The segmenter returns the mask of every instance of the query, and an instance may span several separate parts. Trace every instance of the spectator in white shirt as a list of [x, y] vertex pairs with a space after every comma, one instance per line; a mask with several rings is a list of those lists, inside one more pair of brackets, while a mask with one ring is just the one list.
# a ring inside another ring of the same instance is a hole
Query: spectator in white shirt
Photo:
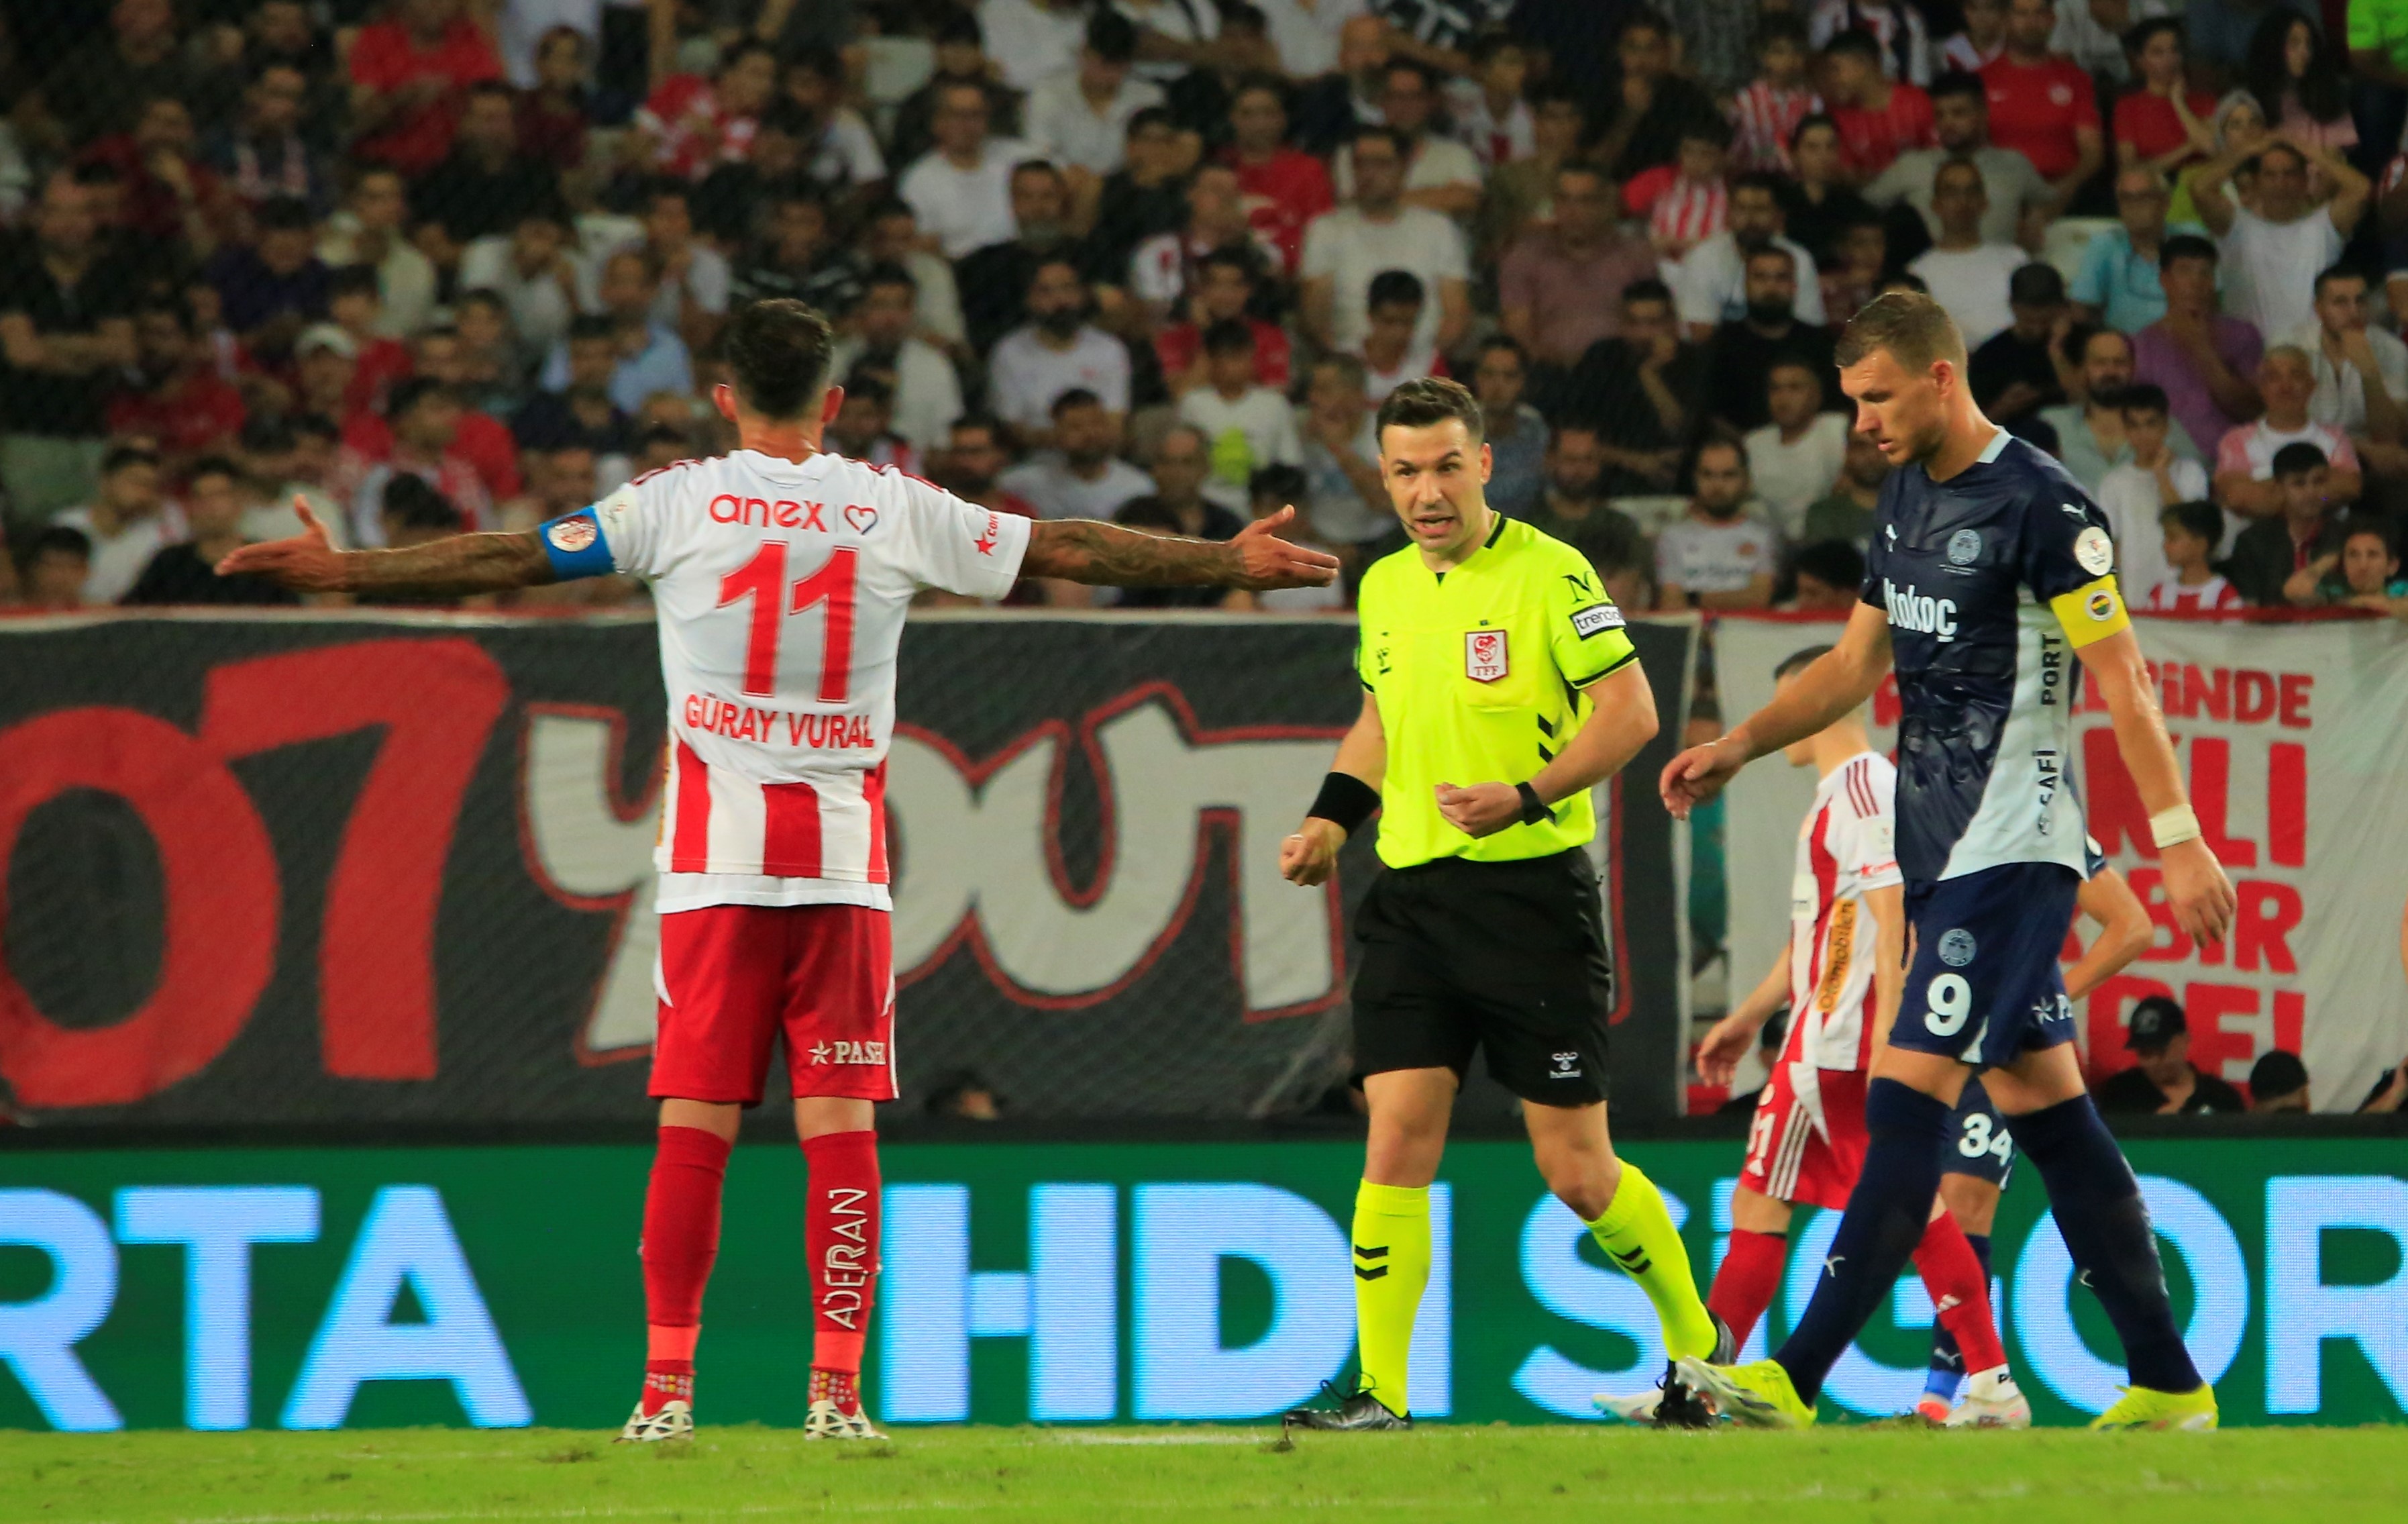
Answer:
[[999, 340], [989, 359], [989, 393], [994, 411], [1012, 427], [1025, 448], [1043, 448], [1053, 443], [1050, 421], [1055, 401], [1074, 389], [1095, 395], [1119, 424], [1129, 409], [1130, 358], [1121, 340], [1088, 323], [1090, 296], [1076, 266], [1068, 258], [1050, 258], [1039, 264], [1031, 279], [1026, 304], [1029, 322]]
[[2348, 435], [2362, 462], [2381, 477], [2408, 477], [2408, 346], [2387, 329], [2369, 325], [2367, 278], [2358, 270], [2336, 265], [2317, 275], [2314, 288], [2315, 323], [2286, 338], [2308, 354], [2316, 385], [2308, 408], [2311, 418]]
[[1131, 74], [1137, 47], [1137, 29], [1124, 15], [1109, 9], [1097, 12], [1089, 22], [1085, 40], [1074, 67], [1041, 80], [1029, 95], [1024, 113], [1023, 131], [1034, 151], [1068, 168], [1081, 169], [1099, 178], [1120, 168], [1125, 159], [1125, 137], [1129, 121], [1141, 108], [1167, 104], [1162, 87]]
[[153, 555], [167, 543], [181, 537], [179, 525], [169, 525], [158, 456], [143, 446], [123, 444], [111, 448], [101, 464], [98, 488], [87, 505], [64, 510], [51, 516], [51, 525], [80, 532], [88, 540], [87, 569], [80, 593], [86, 606], [114, 605], [130, 591]]
[[1966, 161], [1943, 163], [1933, 177], [1932, 208], [1942, 230], [1932, 248], [1910, 263], [1909, 270], [1924, 281], [1931, 296], [1950, 313], [1971, 352], [2014, 322], [2008, 291], [2014, 273], [2031, 258], [2017, 245], [1984, 241], [1981, 229], [1988, 203], [1984, 177], [1979, 167]]
[[1368, 334], [1369, 286], [1380, 273], [1398, 268], [1415, 275], [1437, 299], [1426, 304], [1415, 339], [1444, 349], [1461, 337], [1469, 318], [1469, 266], [1463, 237], [1450, 218], [1426, 208], [1405, 204], [1402, 194], [1408, 147], [1400, 136], [1383, 127], [1359, 128], [1352, 144], [1355, 189], [1353, 202], [1316, 218], [1308, 227], [1301, 266], [1300, 307], [1306, 327], [1324, 347], [1357, 351]]
[[1770, 607], [1779, 556], [1779, 533], [1770, 525], [1745, 513], [1751, 487], [1748, 456], [1743, 444], [1726, 437], [1710, 439], [1698, 449], [1693, 467], [1693, 496], [1686, 515], [1660, 531], [1656, 544], [1657, 609], [1668, 611], [1697, 609], [1718, 611], [1763, 610]]
[[2135, 606], [2153, 611], [2194, 612], [2236, 610], [2245, 606], [2240, 593], [2211, 564], [2226, 526], [2223, 513], [2210, 501], [2191, 501], [2169, 506], [2159, 512], [2159, 552], [2170, 574], [2144, 589], [2128, 582], [2125, 589]]
[[1366, 368], [1366, 395], [1375, 406], [1405, 381], [1448, 373], [1434, 345], [1418, 340], [1417, 335], [1426, 300], [1424, 284], [1407, 270], [1390, 270], [1374, 277], [1368, 296], [1368, 329], [1360, 354]]
[[[2256, 378], [2265, 410], [2258, 420], [2228, 430], [2217, 447], [2214, 478], [2214, 499], [2230, 514], [2252, 520], [2274, 519], [2285, 513], [2285, 489], [2274, 478], [2273, 458], [2286, 444], [2314, 444], [2329, 466], [2326, 487], [2327, 501], [2336, 505], [2357, 502], [2364, 484], [2360, 466], [2349, 439], [2335, 428], [2313, 420], [2308, 411], [2315, 382], [2307, 352], [2294, 345], [2277, 345], [2266, 351]], [[2228, 521], [2237, 535], [2243, 525], [2236, 520]]]
[[1043, 79], [1071, 66], [1085, 32], [1087, 6], [1084, 0], [976, 0], [975, 7], [986, 54], [1003, 83], [1017, 91], [1029, 92]]
[[[1481, 162], [1465, 144], [1429, 130], [1440, 100], [1429, 71], [1417, 63], [1395, 58], [1385, 67], [1381, 101], [1385, 125], [1401, 138], [1405, 149], [1402, 199], [1407, 205], [1425, 208], [1457, 219], [1478, 210], [1484, 190]], [[1332, 177], [1336, 194], [1342, 199], [1355, 195], [1353, 149], [1351, 145], [1340, 149], [1333, 161]]]
[[463, 251], [458, 284], [462, 291], [488, 290], [499, 296], [508, 308], [523, 365], [537, 364], [565, 337], [577, 312], [578, 275], [575, 262], [567, 247], [567, 229], [556, 209], [539, 207], [523, 215], [513, 233], [475, 239]]
[[1745, 270], [1747, 255], [1769, 247], [1785, 250], [1792, 257], [1798, 293], [1792, 312], [1798, 321], [1819, 327], [1828, 321], [1816, 265], [1807, 249], [1785, 237], [1785, 211], [1779, 195], [1780, 176], [1752, 171], [1738, 178], [1728, 192], [1725, 228], [1695, 245], [1679, 266], [1680, 279], [1675, 282], [1682, 318], [1694, 340], [1703, 342], [1720, 323], [1746, 317]]
[[1256, 340], [1253, 329], [1240, 319], [1212, 323], [1202, 337], [1207, 384], [1190, 389], [1180, 401], [1178, 415], [1182, 423], [1195, 427], [1207, 442], [1214, 479], [1231, 489], [1231, 501], [1240, 500], [1254, 473], [1268, 465], [1301, 465], [1302, 450], [1293, 410], [1282, 394], [1256, 381]]
[[1822, 410], [1823, 393], [1819, 374], [1804, 359], [1786, 355], [1771, 363], [1767, 383], [1770, 423], [1745, 435], [1744, 441], [1756, 492], [1785, 540], [1800, 540], [1807, 509], [1830, 492], [1845, 458], [1849, 424], [1846, 415]]
[[[2329, 148], [2304, 149], [2291, 139], [2235, 132], [2235, 143], [2223, 153], [2191, 169], [2185, 177], [2200, 218], [2219, 239], [2225, 278], [2224, 310], [2269, 336], [2296, 333], [2315, 320], [2311, 275], [2333, 266], [2370, 201], [2370, 181]], [[2236, 169], [2255, 159], [2254, 208], [2237, 204], [2228, 183]], [[2319, 208], [2309, 197], [2310, 157], [2334, 189], [2331, 198]]]
[[949, 428], [965, 411], [958, 376], [945, 352], [911, 335], [918, 291], [910, 273], [897, 265], [875, 266], [864, 280], [864, 295], [854, 315], [853, 333], [838, 345], [830, 364], [831, 374], [849, 374], [866, 370], [884, 375], [893, 392], [892, 429], [926, 457], [943, 445]]
[[904, 172], [897, 193], [912, 211], [919, 229], [936, 237], [947, 258], [957, 259], [978, 248], [1009, 240], [1015, 233], [1010, 206], [1010, 180], [1013, 165], [1031, 156], [1028, 146], [1017, 140], [988, 136], [989, 108], [985, 89], [972, 82], [953, 82], [942, 87], [936, 101], [931, 124], [937, 145]]
[[1110, 521], [1125, 503], [1155, 491], [1153, 480], [1116, 455], [1122, 436], [1121, 419], [1093, 393], [1076, 388], [1054, 399], [1048, 431], [1055, 445], [998, 475], [996, 484], [1030, 503], [1043, 519], [1077, 518]]
[[[2173, 570], [2164, 553], [2160, 519], [2167, 509], [2207, 497], [2210, 486], [2207, 471], [2199, 462], [2179, 456], [2172, 448], [2168, 397], [2161, 387], [2143, 382], [2127, 388], [2115, 397], [2130, 458], [2106, 471], [2096, 491], [2117, 551], [2117, 574], [2129, 597], [2172, 576]], [[2215, 538], [2220, 538], [2223, 526], [2218, 518]]]

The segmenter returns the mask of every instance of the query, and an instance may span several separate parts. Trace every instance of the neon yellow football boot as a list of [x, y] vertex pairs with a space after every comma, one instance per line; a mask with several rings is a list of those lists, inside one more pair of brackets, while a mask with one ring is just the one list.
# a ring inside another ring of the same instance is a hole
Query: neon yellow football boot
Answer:
[[1813, 1426], [1816, 1411], [1799, 1397], [1788, 1373], [1775, 1361], [1764, 1360], [1743, 1365], [1715, 1365], [1697, 1357], [1684, 1357], [1677, 1361], [1680, 1373], [1692, 1390], [1705, 1394], [1721, 1416], [1742, 1425], [1756, 1428], [1795, 1430]]
[[2211, 1431], [2218, 1427], [2218, 1409], [2212, 1387], [2204, 1384], [2193, 1392], [2174, 1394], [2139, 1387], [2122, 1387], [2123, 1395], [2087, 1426], [2094, 1431], [2142, 1430]]

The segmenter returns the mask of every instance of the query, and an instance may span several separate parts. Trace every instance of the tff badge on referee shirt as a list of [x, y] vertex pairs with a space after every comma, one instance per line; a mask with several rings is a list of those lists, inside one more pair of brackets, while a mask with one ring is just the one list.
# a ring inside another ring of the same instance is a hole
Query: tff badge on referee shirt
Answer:
[[1467, 632], [1465, 639], [1466, 676], [1472, 680], [1483, 683], [1493, 683], [1508, 675], [1510, 664], [1506, 631], [1495, 629], [1482, 629]]

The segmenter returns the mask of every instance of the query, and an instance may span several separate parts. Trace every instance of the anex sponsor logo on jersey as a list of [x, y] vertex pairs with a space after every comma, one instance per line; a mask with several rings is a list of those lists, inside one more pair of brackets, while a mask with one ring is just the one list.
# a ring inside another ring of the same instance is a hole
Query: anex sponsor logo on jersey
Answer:
[[1901, 592], [1887, 577], [1882, 582], [1890, 624], [1897, 628], [1933, 636], [1942, 642], [1953, 642], [1957, 633], [1957, 605], [1953, 598], [1937, 598], [1920, 594], [1913, 583]]

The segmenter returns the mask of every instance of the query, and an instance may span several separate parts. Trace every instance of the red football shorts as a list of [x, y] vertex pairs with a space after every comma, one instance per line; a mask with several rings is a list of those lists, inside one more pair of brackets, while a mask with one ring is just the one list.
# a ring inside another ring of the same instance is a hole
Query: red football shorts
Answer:
[[1860, 1172], [1869, 1141], [1863, 1117], [1867, 1077], [1862, 1072], [1822, 1071], [1816, 1079], [1826, 1133], [1797, 1100], [1785, 1063], [1777, 1065], [1760, 1096], [1751, 1127], [1748, 1151], [1739, 1184], [1743, 1188], [1784, 1202], [1843, 1209]]
[[895, 998], [889, 912], [851, 905], [777, 907], [720, 905], [662, 914], [659, 943], [657, 1026], [650, 1096], [759, 1105], [773, 1041], [782, 1033], [793, 1095], [888, 1100], [897, 1096], [892, 1034]]

